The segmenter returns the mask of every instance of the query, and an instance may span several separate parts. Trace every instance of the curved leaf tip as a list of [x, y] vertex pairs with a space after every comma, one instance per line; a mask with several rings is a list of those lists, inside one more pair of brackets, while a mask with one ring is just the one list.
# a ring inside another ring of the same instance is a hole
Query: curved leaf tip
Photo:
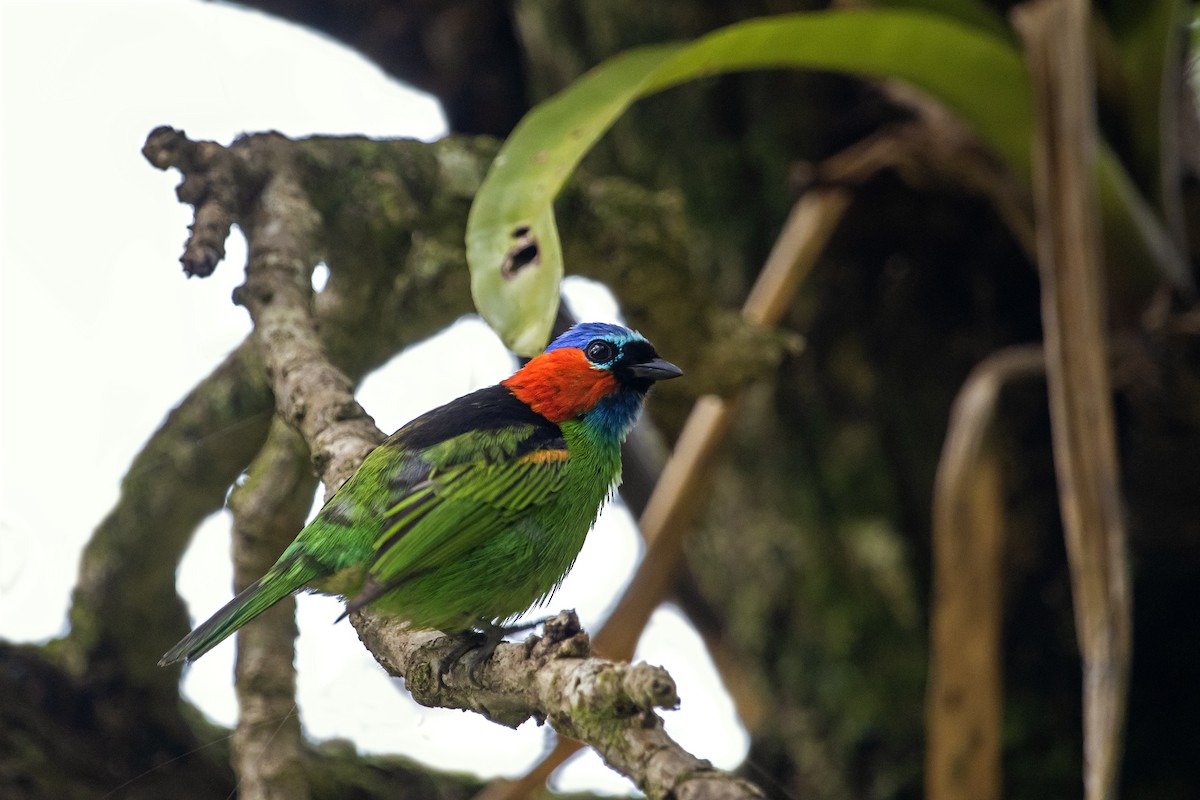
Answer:
[[542, 351], [549, 340], [558, 306], [558, 292], [563, 273], [560, 245], [552, 211], [547, 207], [544, 213], [533, 219], [517, 218], [512, 226], [496, 225], [474, 230], [473, 237], [468, 239], [468, 260], [471, 265], [471, 291], [477, 309], [510, 349], [522, 356], [533, 356]]

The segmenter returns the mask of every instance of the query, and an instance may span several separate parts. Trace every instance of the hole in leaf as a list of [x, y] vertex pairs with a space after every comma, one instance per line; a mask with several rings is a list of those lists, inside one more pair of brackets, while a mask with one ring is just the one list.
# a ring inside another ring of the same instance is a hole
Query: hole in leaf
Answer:
[[529, 226], [521, 226], [514, 230], [514, 244], [507, 252], [501, 268], [501, 274], [506, 278], [511, 279], [521, 270], [529, 266], [536, 266], [539, 262], [539, 248], [536, 238], [532, 236]]

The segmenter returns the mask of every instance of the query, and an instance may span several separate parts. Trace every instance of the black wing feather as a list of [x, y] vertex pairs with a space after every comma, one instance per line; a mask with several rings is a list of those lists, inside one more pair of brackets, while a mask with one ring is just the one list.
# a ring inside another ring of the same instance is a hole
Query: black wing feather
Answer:
[[403, 447], [418, 450], [433, 446], [466, 432], [493, 430], [517, 424], [528, 424], [534, 426], [534, 432], [522, 446], [529, 452], [546, 446], [555, 440], [562, 440], [561, 429], [513, 395], [504, 385], [494, 385], [463, 396], [417, 418], [392, 435], [392, 442]]

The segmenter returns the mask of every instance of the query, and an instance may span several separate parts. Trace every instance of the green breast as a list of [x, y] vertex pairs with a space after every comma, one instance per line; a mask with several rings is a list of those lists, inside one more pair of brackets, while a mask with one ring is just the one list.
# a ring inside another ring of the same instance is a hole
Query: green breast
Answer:
[[481, 619], [503, 621], [519, 615], [552, 594], [572, 566], [601, 507], [620, 478], [620, 445], [597, 440], [582, 423], [571, 421], [561, 425], [570, 455], [564, 487], [548, 500], [504, 527], [461, 557], [430, 572], [413, 578], [377, 601], [374, 608], [409, 620], [414, 627], [437, 629], [450, 632], [465, 629]]

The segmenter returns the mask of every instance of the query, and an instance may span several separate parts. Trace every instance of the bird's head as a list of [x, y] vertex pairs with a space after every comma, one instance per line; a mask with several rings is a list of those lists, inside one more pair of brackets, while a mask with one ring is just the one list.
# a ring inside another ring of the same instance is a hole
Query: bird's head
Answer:
[[682, 374], [679, 368], [659, 356], [652, 345], [639, 333], [618, 325], [602, 323], [581, 323], [572, 327], [553, 341], [542, 354], [532, 359], [514, 375], [502, 382], [520, 399], [555, 424], [586, 415], [597, 424], [622, 436], [637, 417], [645, 394], [655, 381], [678, 377]]

